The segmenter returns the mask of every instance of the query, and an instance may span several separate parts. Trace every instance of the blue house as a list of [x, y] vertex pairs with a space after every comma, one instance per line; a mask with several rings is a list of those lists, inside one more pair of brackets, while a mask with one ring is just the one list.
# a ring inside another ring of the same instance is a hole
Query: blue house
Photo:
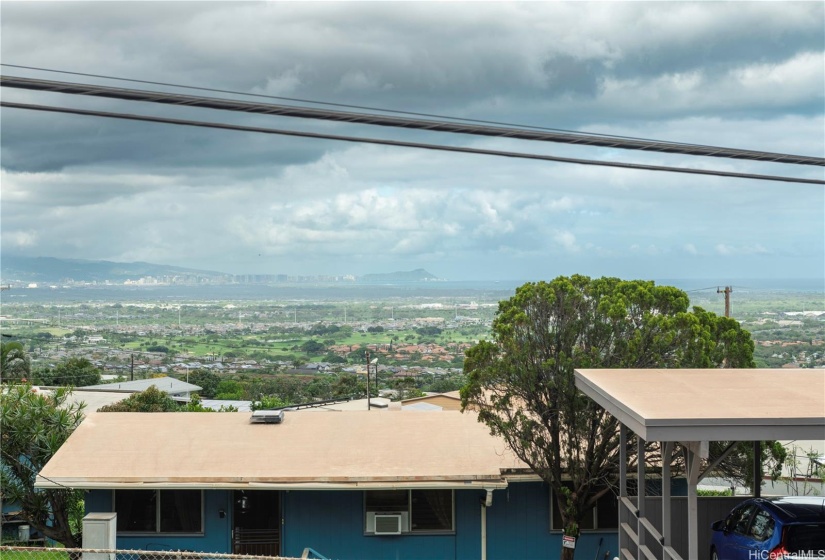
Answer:
[[[307, 546], [332, 559], [497, 560], [559, 558], [561, 547], [560, 521], [548, 488], [470, 413], [397, 411], [287, 411], [281, 423], [255, 422], [249, 413], [91, 413], [40, 473], [38, 487], [62, 485], [86, 490], [86, 512], [117, 512], [118, 549], [177, 550], [298, 557]], [[617, 508], [614, 495], [608, 491], [586, 522], [576, 547], [576, 557], [600, 560], [617, 555]]]

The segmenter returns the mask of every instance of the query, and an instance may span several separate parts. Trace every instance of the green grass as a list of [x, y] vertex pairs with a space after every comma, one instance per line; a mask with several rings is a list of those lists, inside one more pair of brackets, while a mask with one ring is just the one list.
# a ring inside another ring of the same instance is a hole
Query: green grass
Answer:
[[68, 553], [51, 549], [47, 550], [27, 551], [0, 549], [0, 555], [3, 560], [69, 560], [69, 555]]

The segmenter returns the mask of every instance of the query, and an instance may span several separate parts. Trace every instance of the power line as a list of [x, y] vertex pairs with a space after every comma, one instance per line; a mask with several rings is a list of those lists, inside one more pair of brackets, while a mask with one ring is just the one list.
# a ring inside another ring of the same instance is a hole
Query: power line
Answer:
[[[666, 142], [641, 137], [569, 130], [560, 128], [510, 123], [506, 122], [450, 116], [428, 113], [380, 108], [368, 106], [339, 103], [263, 94], [257, 94], [239, 91], [154, 81], [120, 77], [114, 76], [70, 71], [4, 63], [0, 63], [1, 66], [47, 72], [145, 84], [179, 88], [260, 98], [329, 106], [418, 116], [466, 122], [488, 124], [530, 129], [563, 132], [582, 133], [600, 137], [639, 140], [650, 142]], [[668, 144], [679, 146], [691, 146], [695, 144], [667, 141]]]
[[709, 287], [690, 290], [685, 290], [685, 293], [692, 293], [702, 291], [711, 290], [715, 290], [719, 287], [717, 286], [713, 286]]
[[38, 476], [43, 479], [67, 490], [76, 490], [72, 487], [70, 487], [49, 478], [43, 475], [38, 471], [28, 464], [22, 461], [23, 460], [16, 459], [5, 451], [3, 449], [2, 454], [6, 455], [8, 461], [12, 461], [12, 464], [17, 464], [29, 470], [33, 474], [37, 477]]
[[146, 116], [134, 114], [107, 112], [50, 106], [15, 103], [3, 101], [0, 105], [2, 107], [110, 118], [197, 127], [281, 135], [308, 138], [415, 148], [452, 152], [578, 164], [652, 171], [657, 171], [783, 182], [825, 185], [825, 180], [807, 179], [783, 176], [763, 175], [691, 168], [683, 168], [621, 162], [594, 160], [547, 155], [482, 149], [391, 140], [326, 134], [208, 122]]
[[193, 107], [257, 114], [261, 114], [410, 129], [549, 142], [688, 155], [749, 160], [791, 164], [825, 166], [825, 158], [689, 144], [682, 145], [666, 142], [614, 138], [578, 133], [558, 132], [466, 124], [454, 122], [426, 120], [364, 113], [358, 113], [225, 99], [74, 83], [6, 76], [0, 76], [0, 86], [40, 91]]
[[[298, 98], [252, 93], [221, 89], [129, 78], [44, 68], [4, 63], [0, 63], [1, 66], [80, 76], [171, 87], [218, 93], [222, 93], [268, 99], [274, 99], [294, 102], [373, 111], [446, 119], [465, 122], [470, 122], [527, 128], [539, 130], [550, 130], [566, 132], [575, 132], [575, 131], [550, 127], [545, 127], [479, 119], [475, 119], [427, 113], [390, 109], [368, 106], [313, 100]], [[619, 138], [635, 138], [633, 137], [590, 132], [594, 135]]]

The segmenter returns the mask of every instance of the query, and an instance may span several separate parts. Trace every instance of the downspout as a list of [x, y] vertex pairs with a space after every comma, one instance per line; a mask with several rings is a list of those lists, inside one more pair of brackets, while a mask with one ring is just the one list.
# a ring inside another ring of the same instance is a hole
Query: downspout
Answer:
[[487, 560], [487, 553], [486, 546], [487, 542], [486, 525], [486, 507], [483, 502], [481, 505], [481, 560]]
[[486, 498], [481, 501], [481, 560], [487, 560], [487, 508], [491, 506], [493, 498], [492, 489], [487, 489]]

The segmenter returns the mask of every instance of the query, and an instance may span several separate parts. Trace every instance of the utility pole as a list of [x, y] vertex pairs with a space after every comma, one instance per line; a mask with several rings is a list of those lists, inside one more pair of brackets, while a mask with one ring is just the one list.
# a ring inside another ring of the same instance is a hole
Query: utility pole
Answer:
[[732, 291], [732, 286], [727, 286], [723, 289], [717, 287], [717, 293], [724, 293], [725, 297], [725, 317], [730, 317], [730, 295]]
[[370, 391], [370, 373], [369, 369], [370, 363], [370, 355], [369, 351], [365, 351], [366, 365], [366, 369], [367, 391], [367, 397], [368, 411], [371, 410]]

